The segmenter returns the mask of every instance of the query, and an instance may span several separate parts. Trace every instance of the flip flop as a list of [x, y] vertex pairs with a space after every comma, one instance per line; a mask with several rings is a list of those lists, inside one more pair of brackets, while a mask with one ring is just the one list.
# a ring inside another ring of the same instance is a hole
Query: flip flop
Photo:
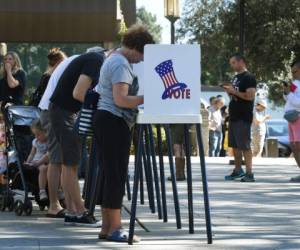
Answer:
[[[129, 233], [126, 231], [122, 229], [117, 229], [119, 230], [114, 231], [112, 234], [107, 236], [107, 240], [110, 241], [119, 242], [123, 242], [127, 243], [129, 239]], [[140, 238], [135, 235], [134, 234], [133, 241], [134, 242], [136, 243], [140, 241]]]
[[60, 210], [57, 214], [51, 214], [47, 213], [46, 216], [46, 217], [51, 218], [64, 218], [65, 216], [65, 209]]
[[104, 233], [99, 233], [98, 236], [99, 241], [100, 240], [107, 239], [108, 235]]

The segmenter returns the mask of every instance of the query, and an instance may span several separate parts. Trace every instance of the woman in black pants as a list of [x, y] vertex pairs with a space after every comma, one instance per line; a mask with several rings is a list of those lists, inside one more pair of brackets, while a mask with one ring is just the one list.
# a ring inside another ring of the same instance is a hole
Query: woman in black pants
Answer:
[[121, 215], [120, 211], [125, 190], [125, 184], [128, 170], [129, 154], [131, 142], [131, 129], [134, 125], [137, 112], [137, 106], [143, 104], [144, 100], [143, 96], [136, 96], [138, 89], [138, 83], [134, 80], [135, 76], [132, 70], [131, 64], [143, 61], [144, 45], [154, 43], [153, 38], [143, 26], [137, 25], [133, 25], [125, 34], [122, 41], [122, 47], [111, 54], [106, 60], [101, 68], [100, 79], [97, 90], [101, 97], [98, 104], [98, 109], [94, 118], [94, 131], [96, 138], [98, 149], [98, 157], [101, 168], [100, 199], [100, 204], [102, 208], [102, 227], [99, 238], [120, 242], [128, 242], [128, 233], [121, 229]]

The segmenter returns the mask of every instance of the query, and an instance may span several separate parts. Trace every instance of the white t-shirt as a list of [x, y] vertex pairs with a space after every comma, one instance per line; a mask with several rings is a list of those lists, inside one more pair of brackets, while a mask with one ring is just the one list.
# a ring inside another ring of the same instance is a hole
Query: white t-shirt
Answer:
[[285, 108], [285, 112], [292, 110], [296, 110], [300, 112], [300, 80], [294, 80], [291, 87], [291, 91], [288, 95], [284, 96], [284, 98], [286, 101]]
[[50, 78], [46, 89], [39, 104], [39, 108], [42, 110], [48, 110], [50, 102], [50, 99], [56, 87], [61, 76], [67, 67], [75, 58], [79, 56], [80, 55], [74, 55], [68, 58], [67, 58], [60, 63], [53, 72]]
[[39, 161], [47, 152], [47, 143], [43, 143], [39, 142], [36, 138], [32, 141], [32, 146], [36, 148], [36, 152], [33, 158], [33, 161]]

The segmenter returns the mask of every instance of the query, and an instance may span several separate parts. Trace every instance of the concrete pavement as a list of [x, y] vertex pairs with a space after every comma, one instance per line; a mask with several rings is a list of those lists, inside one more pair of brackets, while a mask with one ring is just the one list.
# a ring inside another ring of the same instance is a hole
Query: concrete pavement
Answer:
[[[240, 249], [244, 250], [257, 249], [300, 249], [300, 184], [289, 183], [289, 178], [300, 173], [292, 159], [256, 159], [254, 163], [255, 174], [257, 181], [256, 183], [224, 182], [224, 175], [230, 172], [232, 167], [228, 165], [229, 158], [213, 158], [207, 159], [207, 166], [214, 239], [213, 245], [206, 245], [206, 239], [202, 192], [200, 178], [200, 166], [197, 158], [193, 158], [193, 178], [195, 225], [195, 234], [191, 235], [188, 232], [188, 224], [186, 186], [186, 182], [178, 183], [183, 226], [181, 230], [176, 229], [173, 200], [171, 190], [171, 184], [167, 181], [169, 222], [165, 223], [157, 219], [157, 214], [150, 214], [147, 198], [147, 193], [145, 193], [145, 205], [138, 205], [137, 216], [151, 232], [146, 232], [136, 224], [136, 234], [142, 237], [142, 241], [132, 246], [97, 240], [97, 229], [65, 227], [62, 220], [45, 218], [45, 212], [38, 211], [36, 206], [32, 216], [28, 217], [24, 216], [16, 217], [14, 213], [0, 212], [0, 249], [133, 249], [163, 249], [219, 249]], [[128, 227], [129, 218], [127, 213], [123, 212], [124, 216], [124, 227]], [[130, 204], [125, 197], [125, 204], [130, 208]], [[100, 208], [96, 208], [97, 216]], [[130, 169], [132, 173], [132, 160]]]

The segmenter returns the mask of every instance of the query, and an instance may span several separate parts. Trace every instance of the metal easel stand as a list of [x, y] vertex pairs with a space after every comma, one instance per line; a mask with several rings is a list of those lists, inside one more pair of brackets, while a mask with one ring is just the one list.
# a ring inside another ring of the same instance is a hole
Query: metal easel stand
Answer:
[[[189, 232], [194, 233], [193, 197], [192, 188], [192, 179], [191, 156], [189, 133], [189, 125], [196, 125], [197, 138], [198, 142], [202, 177], [202, 181], [204, 202], [206, 225], [207, 240], [208, 244], [212, 244], [212, 237], [211, 222], [208, 189], [206, 173], [205, 158], [204, 150], [201, 132], [201, 116], [189, 116], [187, 115], [183, 117], [166, 116], [160, 117], [146, 116], [143, 114], [139, 114], [137, 123], [138, 135], [138, 141], [136, 151], [136, 155], [134, 173], [134, 178], [132, 198], [131, 212], [129, 234], [129, 240], [128, 244], [132, 245], [135, 226], [137, 202], [139, 183], [143, 185], [141, 181], [143, 167], [141, 162], [144, 157], [144, 167], [149, 172], [145, 174], [148, 190], [150, 189], [153, 181], [149, 173], [152, 172], [149, 153], [152, 157], [152, 163], [154, 175], [154, 180], [157, 200], [159, 219], [163, 216], [163, 221], [167, 222], [168, 219], [167, 214], [164, 166], [161, 144], [162, 145], [161, 133], [160, 129], [162, 123], [166, 134], [166, 138], [168, 146], [168, 153], [171, 177], [172, 179], [172, 187], [177, 229], [181, 229], [181, 218], [174, 166], [172, 144], [170, 134], [169, 124], [184, 124], [185, 147], [187, 162], [187, 174], [188, 196], [189, 231]], [[158, 148], [160, 172], [161, 194], [162, 204], [160, 201], [158, 173], [156, 163], [152, 130], [152, 124], [156, 124], [158, 139]], [[150, 209], [153, 213], [154, 199], [152, 192], [149, 196]], [[142, 157], [146, 152], [146, 156]], [[162, 213], [161, 210], [161, 203], [162, 205]]]

